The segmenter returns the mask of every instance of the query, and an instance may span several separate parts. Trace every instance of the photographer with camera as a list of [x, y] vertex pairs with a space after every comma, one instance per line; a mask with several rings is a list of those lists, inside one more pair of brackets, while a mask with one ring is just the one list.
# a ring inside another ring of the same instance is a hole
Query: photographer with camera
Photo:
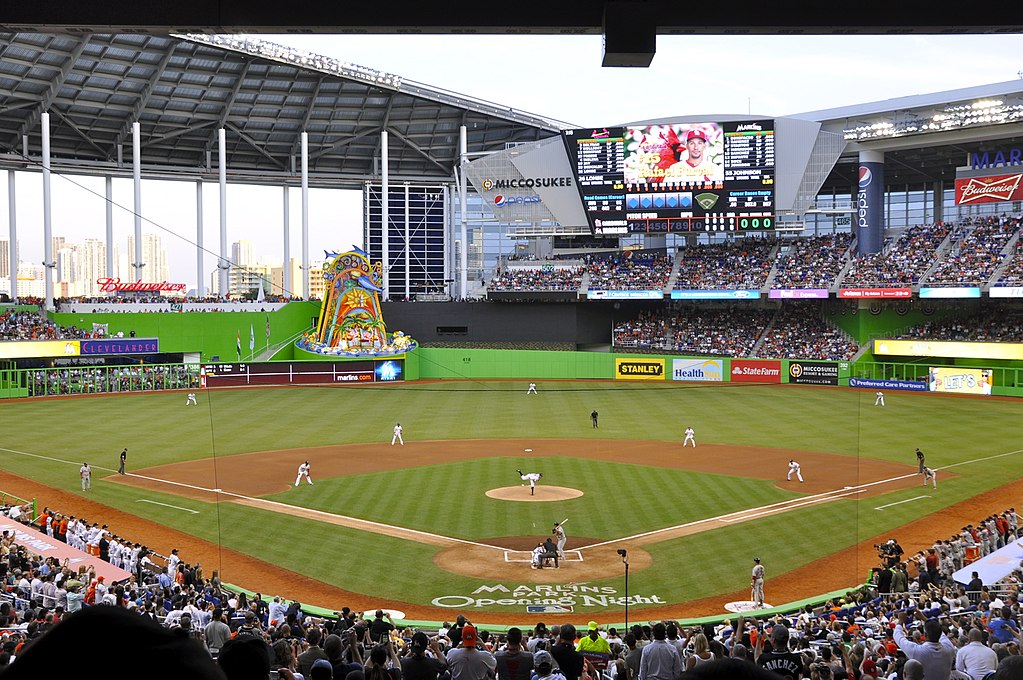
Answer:
[[889, 568], [895, 567], [901, 560], [904, 550], [893, 537], [883, 544], [875, 544], [874, 547], [878, 554], [882, 567]]

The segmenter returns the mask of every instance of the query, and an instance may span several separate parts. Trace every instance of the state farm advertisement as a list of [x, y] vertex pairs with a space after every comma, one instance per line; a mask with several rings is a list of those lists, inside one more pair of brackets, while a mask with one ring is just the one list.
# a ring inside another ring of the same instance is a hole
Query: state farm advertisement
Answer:
[[781, 383], [781, 362], [777, 360], [737, 360], [730, 361], [730, 381], [737, 382]]
[[977, 177], [955, 180], [955, 205], [962, 205], [1023, 200], [1023, 173], [1018, 174]]

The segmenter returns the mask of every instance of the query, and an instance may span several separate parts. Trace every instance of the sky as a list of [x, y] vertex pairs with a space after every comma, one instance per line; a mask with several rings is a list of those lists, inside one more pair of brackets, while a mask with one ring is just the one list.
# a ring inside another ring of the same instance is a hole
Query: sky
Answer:
[[[316, 52], [435, 87], [581, 126], [608, 125], [662, 117], [731, 114], [772, 117], [1019, 79], [1023, 70], [1023, 35], [896, 36], [658, 36], [656, 55], [650, 68], [601, 68], [602, 44], [600, 36], [265, 36], [261, 39]], [[170, 281], [195, 284], [196, 194], [193, 183], [143, 182], [143, 232], [159, 233], [171, 259]], [[283, 253], [281, 188], [230, 186], [228, 194], [228, 245], [242, 238], [253, 241], [255, 255], [280, 260]], [[72, 242], [105, 237], [105, 205], [102, 179], [53, 177], [53, 234]], [[310, 255], [316, 259], [325, 250], [339, 250], [362, 244], [361, 191], [310, 191]], [[17, 174], [17, 214], [22, 260], [39, 263], [43, 256], [41, 175]], [[208, 282], [219, 251], [219, 193], [216, 184], [204, 185], [204, 280]], [[115, 243], [124, 251], [133, 226], [131, 181], [114, 182]], [[291, 255], [301, 257], [300, 192], [291, 191]], [[7, 239], [7, 190], [0, 189], [0, 239]]]

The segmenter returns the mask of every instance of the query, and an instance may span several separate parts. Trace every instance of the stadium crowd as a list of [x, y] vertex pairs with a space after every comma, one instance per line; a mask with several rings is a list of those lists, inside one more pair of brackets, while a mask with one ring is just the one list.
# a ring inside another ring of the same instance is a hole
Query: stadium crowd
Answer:
[[633, 256], [625, 255], [600, 259], [592, 258], [586, 268], [589, 274], [588, 289], [595, 290], [662, 290], [667, 286], [672, 270], [672, 260], [664, 255], [651, 257]]
[[[888, 548], [867, 582], [840, 598], [771, 615], [742, 614], [717, 624], [681, 625], [671, 620], [640, 623], [621, 631], [589, 621], [584, 628], [570, 624], [487, 630], [462, 616], [435, 629], [399, 626], [382, 609], [368, 615], [346, 607], [325, 618], [309, 615], [296, 600], [225, 590], [216, 571], [207, 579], [200, 564], [186, 564], [174, 549], [165, 557], [110, 532], [107, 526], [44, 509], [35, 519], [30, 504], [7, 507], [6, 515], [131, 572], [127, 580], [109, 585], [93, 570], [43, 558], [13, 540], [14, 531], [0, 535], [0, 669], [0, 676], [38, 677], [64, 670], [117, 672], [128, 659], [159, 654], [169, 644], [176, 650], [151, 677], [178, 677], [189, 666], [188, 677], [258, 680], [269, 679], [424, 680], [674, 680], [684, 678], [789, 678], [868, 680], [1015, 680], [1023, 670], [1019, 623], [1023, 610], [1019, 598], [1023, 567], [996, 584], [983, 584], [975, 571], [969, 583], [953, 582], [952, 572], [1019, 538], [1018, 518], [1013, 507], [987, 517], [909, 558]], [[102, 641], [107, 655], [88, 654]], [[122, 629], [133, 629], [129, 650]]]
[[755, 356], [770, 358], [808, 359], [825, 360], [850, 360], [857, 352], [860, 346], [840, 329], [830, 324], [823, 318], [818, 305], [795, 302], [781, 307], [762, 336], [755, 350]]
[[952, 246], [925, 281], [925, 285], [945, 286], [958, 285], [969, 285], [978, 286], [987, 283], [996, 269], [1005, 259], [1004, 250], [1011, 239], [1019, 233], [1020, 218], [1013, 216], [988, 216], [981, 218], [966, 218], [955, 225]]
[[950, 232], [951, 226], [947, 224], [918, 225], [906, 229], [897, 237], [887, 240], [881, 251], [874, 254], [856, 256], [840, 284], [845, 288], [864, 287], [906, 287], [917, 284], [933, 263], [938, 249]]
[[79, 339], [92, 336], [84, 331], [75, 327], [65, 327], [59, 326], [39, 313], [27, 311], [17, 311], [13, 308], [9, 308], [0, 313], [0, 341], [47, 340]]
[[644, 310], [634, 319], [617, 324], [613, 330], [614, 348], [621, 350], [655, 351], [710, 356], [819, 359], [824, 360], [849, 360], [860, 348], [849, 336], [824, 320], [817, 305], [811, 302], [792, 302], [774, 309], [738, 305], [705, 307], [697, 305], [670, 305], [658, 310]]
[[999, 342], [1023, 342], [1023, 310], [1014, 305], [992, 305], [982, 311], [937, 319], [923, 323], [895, 336], [899, 338], [928, 339], [952, 341]]
[[570, 291], [579, 289], [585, 271], [583, 267], [556, 267], [552, 265], [538, 267], [520, 268], [507, 268], [498, 272], [488, 285], [488, 290], [495, 291], [517, 291], [532, 290], [555, 291]]
[[838, 233], [793, 240], [789, 245], [782, 247], [775, 264], [776, 272], [772, 285], [773, 288], [787, 289], [806, 288], [830, 288], [836, 281], [846, 261], [852, 242], [852, 235], [848, 233]]
[[678, 275], [673, 288], [677, 290], [708, 289], [759, 289], [763, 287], [772, 269], [772, 253], [778, 245], [775, 241], [750, 237], [725, 243], [715, 244], [698, 244], [681, 249], [678, 254], [681, 261], [678, 267]]

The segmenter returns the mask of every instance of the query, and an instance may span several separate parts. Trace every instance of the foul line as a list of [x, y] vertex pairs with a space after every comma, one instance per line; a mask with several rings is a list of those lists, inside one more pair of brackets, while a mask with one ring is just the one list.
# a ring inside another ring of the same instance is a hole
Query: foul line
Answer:
[[[750, 508], [710, 518], [705, 518], [682, 524], [583, 546], [573, 550], [581, 555], [582, 551], [715, 522], [731, 523], [743, 521], [808, 505], [827, 502], [860, 493], [871, 487], [915, 477], [920, 473], [913, 473], [784, 501], [777, 502], [756, 508]], [[241, 500], [250, 505], [285, 508], [293, 514], [318, 515], [342, 520], [355, 528], [361, 525], [421, 536], [433, 540], [429, 542], [448, 542], [503, 551], [507, 548], [373, 521], [280, 502], [250, 497], [236, 493], [142, 475], [128, 473], [132, 477], [208, 493], [220, 494]], [[1007, 452], [958, 462], [934, 469], [939, 470], [996, 459], [1023, 453], [1023, 448]], [[0, 447], [1, 451], [72, 465], [79, 464], [73, 461]], [[114, 473], [113, 469], [98, 466], [94, 468]]]
[[147, 499], [139, 499], [135, 502], [144, 503], [148, 503], [162, 506], [183, 511], [188, 512], [194, 514], [200, 514], [199, 511], [156, 501]]
[[878, 510], [886, 508], [913, 501], [926, 498], [930, 498], [929, 494], [902, 500], [884, 505], [880, 506], [877, 506], [873, 509]]

